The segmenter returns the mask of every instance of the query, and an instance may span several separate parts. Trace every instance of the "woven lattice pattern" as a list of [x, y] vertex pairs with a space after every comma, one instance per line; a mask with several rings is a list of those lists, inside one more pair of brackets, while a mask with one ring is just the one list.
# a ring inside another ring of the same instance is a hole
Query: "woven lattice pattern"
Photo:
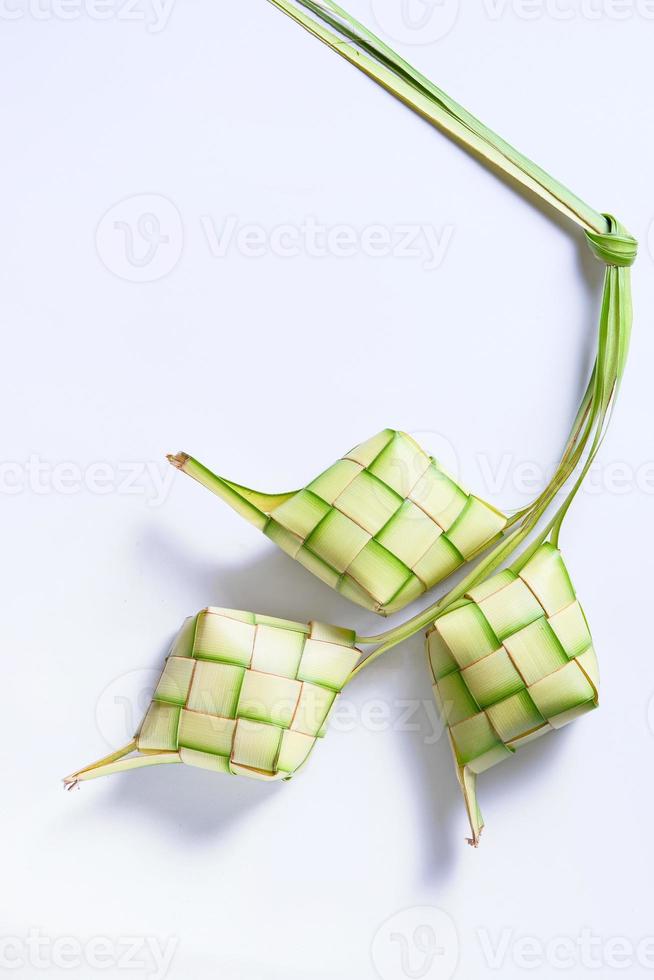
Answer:
[[210, 608], [187, 620], [174, 644], [137, 737], [136, 746], [140, 752], [177, 752], [182, 763], [217, 771], [270, 780], [290, 777], [304, 764], [318, 739], [324, 736], [329, 715], [344, 684], [359, 658], [352, 632], [318, 623], [304, 625], [244, 612]]
[[469, 808], [476, 838], [479, 824], [473, 777], [513, 754], [520, 746], [568, 723], [598, 705], [599, 673], [589, 628], [559, 551], [550, 544], [543, 544], [518, 575], [504, 570], [472, 590], [458, 606], [438, 619], [428, 635], [427, 645], [436, 698], [447, 722], [451, 742]]
[[273, 509], [263, 530], [280, 547], [325, 582], [365, 608], [386, 614], [398, 611], [453, 572], [505, 528], [506, 517], [479, 498], [466, 492], [407, 434], [386, 430], [351, 451], [306, 487]]

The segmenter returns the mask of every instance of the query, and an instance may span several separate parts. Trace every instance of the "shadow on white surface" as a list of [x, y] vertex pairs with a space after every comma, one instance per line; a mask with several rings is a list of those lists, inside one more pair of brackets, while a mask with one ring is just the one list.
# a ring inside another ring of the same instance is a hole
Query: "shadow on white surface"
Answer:
[[[160, 568], [164, 566], [187, 581], [188, 570], [197, 578], [205, 602], [227, 607], [261, 612], [304, 622], [313, 619], [349, 626], [365, 621], [365, 632], [382, 632], [388, 621], [357, 608], [308, 573], [297, 563], [270, 544], [260, 558], [252, 563], [221, 569], [219, 564], [198, 566], [162, 530], [154, 529], [146, 543]], [[456, 863], [457, 824], [465, 834], [465, 815], [448, 742], [442, 737], [435, 745], [427, 742], [424, 731], [394, 731], [411, 783], [411, 793], [417, 818], [419, 838], [424, 852], [421, 865], [428, 880], [441, 879]], [[379, 676], [389, 670], [402, 677], [395, 693], [399, 700], [420, 702], [432, 700], [431, 686], [425, 660], [422, 633], [363, 672], [351, 689], [353, 697], [379, 697]], [[224, 790], [234, 801], [234, 810], [261, 798], [256, 792], [233, 789], [234, 779]], [[406, 618], [410, 613], [405, 609], [398, 619]], [[386, 684], [382, 696], [389, 691]]]
[[236, 565], [221, 563], [218, 530], [215, 541], [215, 561], [198, 560], [192, 547], [180, 538], [175, 538], [165, 526], [150, 526], [141, 543], [141, 547], [159, 580], [165, 582], [166, 588], [182, 588], [196, 596], [195, 605], [186, 612], [190, 615], [209, 605], [260, 613], [303, 622], [318, 620], [353, 628], [365, 618], [366, 625], [374, 631], [384, 629], [383, 620], [354, 606], [312, 575], [246, 524], [243, 531], [251, 534], [255, 542], [260, 539], [262, 549], [260, 556], [249, 562]]
[[244, 820], [248, 814], [271, 799], [272, 795], [283, 791], [285, 787], [279, 784], [270, 785], [247, 779], [230, 778], [188, 766], [180, 765], [163, 767], [159, 770], [143, 770], [138, 773], [129, 773], [116, 780], [113, 795], [103, 803], [111, 820], [111, 808], [126, 812], [141, 811], [147, 819], [155, 821], [166, 831], [182, 832], [194, 844], [201, 846], [203, 841], [220, 838], [229, 832], [231, 825]]
[[[393, 669], [397, 679], [397, 697], [408, 702], [428, 705], [429, 714], [421, 710], [420, 730], [396, 730], [391, 735], [397, 746], [397, 755], [389, 759], [389, 766], [402, 764], [406, 777], [401, 786], [408, 787], [414, 819], [414, 837], [419, 843], [419, 860], [420, 876], [426, 883], [435, 883], [447, 878], [456, 869], [466, 827], [463, 807], [448, 740], [444, 733], [434, 742], [434, 723], [439, 717], [432, 693], [430, 678], [425, 656], [423, 637], [421, 633], [403, 645], [398, 655], [400, 659]], [[368, 687], [373, 693], [378, 687], [374, 676], [391, 668], [391, 662], [382, 660], [361, 676], [358, 684]]]
[[[218, 562], [195, 563], [164, 530], [153, 529], [143, 543], [159, 573], [182, 582], [187, 591], [190, 579], [198, 596], [197, 609], [207, 604], [257, 611], [303, 621], [316, 619], [349, 625], [365, 617], [366, 629], [383, 630], [385, 621], [352, 606], [271, 545], [270, 550], [250, 564], [222, 567]], [[184, 766], [144, 771], [117, 779], [114, 793], [101, 806], [141, 810], [166, 828], [184, 828], [198, 840], [221, 837], [235, 823], [287, 788], [284, 784], [265, 784], [245, 779], [217, 779], [214, 774]], [[435, 743], [424, 730], [403, 729], [392, 732], [409, 781], [418, 838], [422, 852], [419, 863], [424, 882], [433, 884], [445, 880], [456, 870], [468, 831], [466, 815], [448, 740], [444, 734]], [[565, 749], [565, 730], [524, 747], [514, 758], [480, 776], [482, 806], [488, 821], [487, 840], [495, 822], [515, 820], [514, 790], [537, 782]], [[422, 703], [433, 698], [423, 651], [423, 638], [419, 635], [363, 673], [351, 690], [354, 697], [388, 697], [388, 671], [402, 679], [393, 690], [400, 701]], [[166, 657], [163, 650], [152, 666], [158, 668]], [[535, 809], [528, 822], [538, 818]]]
[[[314, 619], [353, 625], [365, 618], [367, 629], [384, 630], [384, 621], [354, 607], [273, 547], [253, 563], [221, 568], [219, 562], [194, 562], [163, 528], [150, 531], [142, 543], [157, 572], [197, 594], [196, 608], [187, 610], [190, 614], [208, 603], [257, 611], [304, 621]], [[117, 819], [126, 812], [141, 812], [146, 820], [154, 820], [166, 834], [177, 836], [180, 830], [197, 842], [222, 838], [236, 824], [280, 793], [289, 792], [285, 783], [267, 784], [245, 779], [216, 778], [214, 774], [183, 765], [141, 770], [112, 778], [112, 791], [91, 800], [92, 783], [84, 786], [86, 799], [75, 819], [83, 820], [86, 807], [102, 807], [103, 818], [111, 822], [113, 810]], [[419, 848], [420, 878], [431, 885], [445, 880], [456, 870], [468, 831], [465, 810], [446, 734], [436, 738], [425, 717], [397, 726], [390, 735], [398, 754], [388, 760], [388, 767], [403, 766], [402, 790], [409, 793]], [[480, 794], [488, 825], [486, 840], [492, 832], [494, 822], [515, 820], [514, 790], [527, 788], [540, 779], [565, 747], [566, 732], [559, 732], [525, 747], [512, 759], [482, 775]], [[363, 703], [371, 699], [397, 699], [397, 703], [432, 704], [431, 684], [424, 656], [423, 638], [420, 634], [370, 667], [350, 689], [353, 700]], [[169, 640], [152, 660], [154, 671], [162, 666], [169, 647]], [[384, 767], [368, 774], [370, 779], [386, 778]], [[536, 810], [527, 820], [538, 820]], [[394, 787], [394, 779], [388, 776], [389, 786]], [[350, 741], [353, 735], [340, 735]]]

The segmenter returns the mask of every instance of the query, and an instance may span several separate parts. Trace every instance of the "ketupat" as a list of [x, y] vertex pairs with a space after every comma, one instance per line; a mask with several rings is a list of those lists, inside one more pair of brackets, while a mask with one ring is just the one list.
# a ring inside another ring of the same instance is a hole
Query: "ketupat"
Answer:
[[545, 542], [519, 573], [506, 569], [467, 592], [465, 600], [439, 618], [427, 635], [427, 650], [434, 681], [434, 693], [447, 727], [472, 830], [471, 844], [477, 846], [483, 825], [476, 794], [476, 776], [512, 755], [518, 748], [596, 708], [599, 702], [599, 670], [588, 625], [558, 549]]
[[328, 716], [361, 654], [354, 646], [354, 632], [317, 623], [307, 625], [244, 612], [210, 607], [185, 622], [173, 644], [149, 708], [134, 739], [120, 751], [65, 778], [67, 787], [88, 779], [157, 764], [181, 763], [214, 771], [267, 780], [289, 779], [305, 764], [318, 739], [324, 737]]
[[[134, 739], [120, 750], [68, 776], [64, 782], [69, 789], [83, 781], [145, 767], [180, 763], [216, 772], [272, 781], [290, 779], [305, 765], [318, 740], [326, 735], [328, 720], [344, 687], [376, 656], [422, 629], [430, 617], [437, 616], [426, 640], [437, 702], [446, 722], [472, 831], [470, 843], [477, 847], [483, 825], [476, 794], [476, 776], [509, 756], [529, 741], [565, 725], [598, 705], [599, 672], [588, 626], [560, 554], [551, 543], [543, 543], [518, 571], [507, 569], [476, 584], [473, 572], [459, 588], [462, 597], [452, 594], [421, 614], [406, 633], [404, 626], [374, 638], [356, 637], [355, 632], [318, 623], [302, 624], [245, 612], [211, 607], [186, 620], [172, 646], [149, 707]], [[360, 646], [382, 644], [360, 664]]]
[[[595, 257], [606, 266], [598, 335], [598, 351], [592, 374], [554, 478], [533, 503], [508, 521], [505, 538], [460, 585], [426, 612], [435, 614], [429, 642], [431, 669], [437, 647], [442, 659], [435, 685], [438, 701], [450, 703], [449, 730], [472, 828], [472, 844], [476, 845], [483, 825], [476, 800], [476, 773], [511, 754], [511, 737], [523, 739], [543, 733], [598, 705], [598, 670], [588, 631], [558, 549], [561, 526], [601, 446], [624, 372], [631, 334], [632, 312], [630, 268], [636, 259], [639, 244], [613, 215], [600, 214], [483, 124], [331, 0], [269, 0], [273, 4], [428, 121], [580, 226]], [[508, 570], [490, 578], [527, 538], [570, 480], [573, 484], [552, 520]], [[378, 637], [357, 639], [361, 645], [378, 639], [380, 646], [355, 672], [427, 623], [421, 613], [406, 624]], [[449, 684], [451, 699], [443, 698]]]
[[312, 573], [359, 605], [385, 615], [397, 612], [439, 583], [495, 539], [507, 526], [507, 518], [492, 506], [465, 490], [407, 434], [387, 429], [352, 450], [303, 489], [285, 494], [265, 494], [243, 487], [214, 474], [184, 452], [168, 457], [172, 464], [218, 495]]
[[[428, 644], [438, 700], [443, 704], [472, 827], [472, 843], [477, 845], [482, 823], [476, 800], [476, 774], [510, 754], [518, 744], [551, 730], [597, 705], [599, 684], [597, 666], [587, 626], [557, 547], [563, 521], [601, 446], [624, 371], [629, 345], [632, 316], [629, 266], [636, 260], [637, 242], [615, 218], [595, 211], [468, 113], [331, 0], [269, 0], [422, 116], [578, 224], [595, 256], [606, 265], [596, 361], [556, 473], [536, 500], [506, 521], [502, 538], [464, 577], [462, 581], [430, 607], [394, 629], [373, 637], [350, 636], [349, 656], [358, 658], [358, 646], [376, 647], [342, 682], [350, 683], [370, 662], [417, 632], [431, 625]], [[68, 779], [69, 785], [92, 776], [162, 762], [181, 762], [181, 750], [149, 748], [142, 739], [157, 730], [155, 745], [177, 745], [185, 703], [175, 705], [162, 735], [158, 735], [157, 707], [172, 696], [189, 698], [192, 687], [178, 684], [186, 669], [171, 658], [145, 725], [130, 745]], [[221, 495], [233, 494], [235, 509], [263, 511], [254, 492], [223, 481]], [[231, 762], [210, 762], [210, 767], [232, 769], [234, 741], [222, 744], [222, 753], [206, 752], [206, 740], [188, 750]], [[279, 759], [268, 745], [263, 777], [280, 777]], [[543, 531], [537, 529], [560, 491], [568, 486], [567, 495]], [[222, 721], [251, 722], [245, 715], [233, 689], [230, 707], [237, 715]], [[533, 533], [537, 537], [504, 572], [497, 571]], [[271, 514], [292, 498], [294, 494], [269, 499]], [[255, 751], [244, 769], [255, 773], [263, 757]], [[278, 704], [264, 683], [266, 711]], [[398, 598], [374, 599], [381, 609]], [[261, 618], [239, 613], [257, 628]], [[128, 758], [140, 741], [144, 755]], [[253, 668], [240, 666], [245, 677]], [[421, 546], [418, 534], [411, 543]]]

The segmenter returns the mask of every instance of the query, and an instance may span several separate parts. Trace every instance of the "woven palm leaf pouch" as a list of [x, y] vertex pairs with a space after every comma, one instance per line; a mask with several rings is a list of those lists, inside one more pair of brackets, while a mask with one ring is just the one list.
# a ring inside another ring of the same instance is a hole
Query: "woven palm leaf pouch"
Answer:
[[311, 573], [355, 603], [381, 615], [397, 613], [458, 571], [459, 580], [421, 611], [385, 632], [369, 635], [316, 622], [296, 623], [266, 615], [209, 607], [186, 621], [171, 649], [148, 711], [130, 744], [65, 779], [69, 788], [84, 780], [146, 766], [176, 763], [271, 781], [289, 779], [302, 768], [327, 730], [328, 720], [342, 690], [378, 658], [416, 634], [426, 632], [427, 657], [434, 693], [446, 726], [471, 828], [470, 843], [477, 847], [484, 826], [477, 798], [477, 777], [533, 741], [598, 707], [599, 673], [591, 633], [560, 549], [560, 531], [602, 445], [624, 374], [632, 323], [630, 268], [637, 256], [637, 242], [614, 216], [596, 211], [479, 121], [331, 0], [269, 0], [272, 4], [494, 170], [541, 199], [580, 228], [594, 256], [605, 266], [595, 361], [553, 476], [533, 501], [517, 512], [506, 515], [463, 487], [408, 435], [390, 427], [354, 447], [298, 491], [262, 493], [221, 477], [184, 452], [169, 457], [171, 463], [221, 498]]
[[172, 646], [148, 710], [133, 740], [121, 750], [67, 778], [68, 784], [145, 766], [180, 763], [205, 769], [264, 780], [288, 779], [304, 765], [318, 740], [325, 736], [327, 720], [342, 688], [360, 656], [353, 632], [317, 623], [307, 625], [246, 612], [211, 607], [186, 620]]
[[464, 600], [436, 620], [427, 637], [428, 660], [434, 677], [434, 694], [446, 723], [472, 830], [471, 843], [478, 843], [483, 823], [476, 796], [476, 776], [510, 756], [523, 745], [570, 722], [599, 705], [599, 671], [590, 632], [559, 550], [545, 542], [518, 574], [510, 570], [496, 574], [468, 592]]
[[462, 487], [406, 433], [385, 430], [349, 452], [301, 490], [283, 494], [262, 494], [217, 476], [183, 452], [169, 458], [172, 463], [218, 495], [312, 573], [359, 605], [385, 615], [399, 611], [476, 555], [506, 527], [506, 516]]

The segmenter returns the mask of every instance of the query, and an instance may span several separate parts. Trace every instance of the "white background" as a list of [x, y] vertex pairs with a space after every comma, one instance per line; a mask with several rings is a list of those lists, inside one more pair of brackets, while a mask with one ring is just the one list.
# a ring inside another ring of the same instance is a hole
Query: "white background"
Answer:
[[[263, 1], [153, 5], [29, 5], [6, 0], [0, 21], [4, 195], [0, 230], [3, 357], [2, 529], [3, 735], [1, 974], [96, 977], [156, 976], [152, 943], [174, 953], [166, 976], [179, 980], [341, 980], [550, 976], [649, 976], [654, 962], [651, 905], [654, 658], [651, 647], [653, 268], [652, 17], [646, 3], [547, 2], [528, 18], [517, 2], [408, 7], [403, 20], [398, 0], [350, 0], [348, 5], [453, 95], [600, 210], [614, 211], [642, 242], [634, 274], [636, 313], [632, 360], [600, 466], [569, 516], [561, 544], [592, 626], [603, 672], [603, 709], [482, 777], [480, 795], [488, 828], [478, 852], [465, 846], [466, 818], [446, 740], [434, 738], [435, 719], [420, 637], [381, 661], [350, 688], [342, 715], [300, 779], [277, 787], [172, 766], [96, 782], [63, 794], [60, 777], [127, 740], [174, 631], [184, 617], [210, 603], [376, 631], [381, 623], [322, 586], [215, 498], [167, 466], [164, 453], [184, 449], [242, 483], [277, 491], [302, 485], [354, 445], [387, 425], [411, 431], [477, 491], [505, 508], [530, 499], [523, 479], [555, 461], [587, 376], [594, 345], [602, 271], [576, 230], [526, 201]], [[382, 225], [393, 247], [375, 256], [359, 236], [350, 257], [312, 248], [301, 228], [308, 220], [357, 232]], [[262, 229], [267, 240], [258, 258], [236, 237], [217, 255], [215, 239], [229, 221]], [[269, 234], [290, 224], [298, 254], [283, 257]], [[397, 254], [397, 236], [408, 223], [417, 236], [413, 256]], [[445, 242], [444, 254], [431, 264], [423, 227]], [[165, 240], [150, 254], [153, 226], [135, 222], [154, 213]], [[136, 941], [131, 971], [123, 943]]]

